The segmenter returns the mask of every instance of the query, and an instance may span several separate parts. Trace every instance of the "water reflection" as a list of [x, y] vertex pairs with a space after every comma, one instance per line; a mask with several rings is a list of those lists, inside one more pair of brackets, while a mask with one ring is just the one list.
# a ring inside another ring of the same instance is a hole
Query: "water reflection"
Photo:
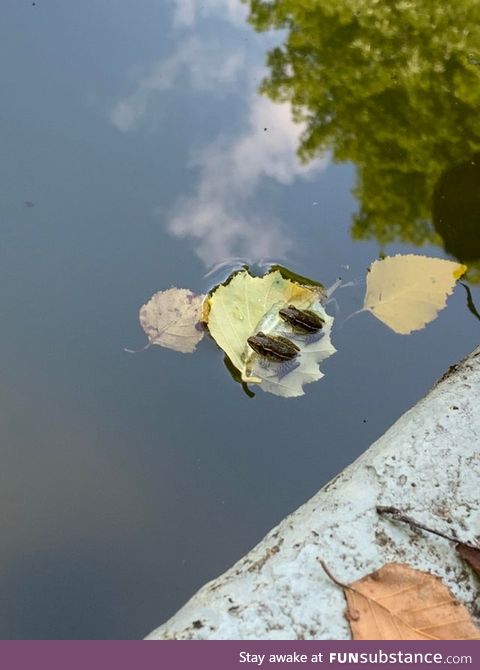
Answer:
[[213, 13], [219, 13], [233, 24], [243, 25], [246, 14], [246, 9], [241, 0], [204, 0], [200, 3], [196, 0], [174, 0], [176, 10], [175, 15], [175, 22], [177, 25], [193, 27], [199, 16], [207, 16]]
[[480, 260], [480, 237], [479, 233], [480, 215], [480, 167], [478, 163], [480, 156], [476, 155], [474, 159], [448, 169], [441, 177], [434, 190], [433, 205], [433, 223], [436, 230], [442, 238], [445, 250], [467, 264], [473, 263], [469, 277], [471, 281], [475, 275], [476, 282], [480, 282], [480, 264], [474, 262]]
[[291, 102], [295, 119], [307, 124], [299, 140], [298, 154], [306, 162], [330, 149], [336, 161], [352, 161], [357, 165], [358, 179], [355, 191], [360, 208], [353, 221], [352, 236], [358, 239], [376, 239], [382, 244], [397, 240], [420, 245], [426, 243], [444, 244], [446, 250], [461, 260], [468, 260], [473, 267], [468, 278], [479, 280], [480, 254], [478, 228], [478, 171], [472, 161], [480, 146], [480, 119], [478, 112], [480, 101], [480, 7], [475, 0], [462, 0], [453, 4], [437, 3], [432, 0], [420, 0], [373, 4], [362, 0], [341, 0], [333, 5], [325, 0], [313, 0], [307, 4], [289, 0], [276, 1], [250, 0], [250, 21], [257, 30], [288, 29], [283, 45], [272, 49], [268, 54], [269, 75], [264, 79], [261, 89], [272, 101]]
[[260, 98], [253, 92], [249, 99], [248, 130], [229, 139], [219, 138], [197, 153], [193, 162], [200, 173], [195, 191], [192, 195], [179, 199], [167, 221], [167, 228], [176, 236], [193, 238], [196, 242], [196, 252], [208, 266], [236, 255], [257, 260], [266, 257], [282, 258], [291, 246], [291, 239], [280, 220], [265, 208], [251, 207], [250, 202], [263, 179], [269, 179], [288, 186], [298, 177], [312, 174], [326, 165], [327, 159], [317, 160], [308, 165], [300, 164], [296, 156], [296, 148], [299, 136], [299, 128], [291, 119], [291, 110], [288, 104], [277, 105], [264, 98]]
[[117, 102], [110, 114], [110, 121], [120, 132], [127, 132], [138, 128], [147, 115], [148, 108], [155, 97], [164, 92], [173, 88], [186, 75], [190, 87], [195, 90], [212, 92], [237, 80], [238, 72], [243, 64], [244, 54], [237, 50], [225, 55], [219, 45], [206, 44], [196, 37], [191, 37], [179, 43], [173, 54], [154, 63], [147, 71], [139, 76], [133, 93]]
[[[164, 202], [155, 210], [158, 220], [176, 237], [193, 239], [197, 254], [208, 268], [229, 258], [240, 256], [251, 264], [265, 257], [283, 259], [293, 243], [283, 221], [267, 206], [253, 202], [260, 187], [267, 181], [289, 186], [299, 177], [307, 178], [326, 167], [329, 158], [323, 156], [303, 165], [298, 159], [296, 151], [303, 125], [293, 122], [290, 103], [277, 103], [258, 95], [257, 86], [264, 73], [245, 46], [220, 40], [216, 42], [187, 34], [178, 44], [173, 54], [159, 60], [137, 76], [131, 93], [118, 100], [109, 112], [110, 123], [124, 134], [154, 127], [161, 115], [157, 102], [162, 104], [162, 94], [176, 86], [186, 86], [191, 93], [213, 95], [235, 101], [240, 90], [243, 95], [238, 101], [242, 123], [240, 129], [230, 134], [216, 132], [209, 141], [190, 149], [189, 168], [197, 172], [195, 187], [169, 204]], [[209, 2], [201, 12], [226, 12], [225, 18], [235, 23], [246, 12], [237, 0], [230, 2]], [[177, 22], [193, 27], [199, 8], [198, 3], [178, 2]], [[199, 109], [203, 102], [199, 96]]]

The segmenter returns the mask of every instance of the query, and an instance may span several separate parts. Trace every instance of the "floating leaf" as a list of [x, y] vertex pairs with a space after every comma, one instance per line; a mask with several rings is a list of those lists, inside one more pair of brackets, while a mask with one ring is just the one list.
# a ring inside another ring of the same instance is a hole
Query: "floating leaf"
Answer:
[[276, 264], [271, 266], [269, 272], [278, 271], [284, 279], [288, 279], [297, 284], [307, 287], [313, 287], [319, 294], [322, 293], [326, 296], [327, 294], [327, 290], [322, 283], [318, 281], [295, 272], [284, 266]]
[[241, 371], [245, 368], [245, 349], [248, 337], [257, 332], [259, 323], [274, 305], [278, 304], [282, 305], [290, 302], [301, 308], [308, 306], [316, 297], [313, 291], [283, 278], [277, 270], [262, 277], [252, 277], [246, 270], [236, 273], [228, 283], [219, 286], [212, 294], [209, 299], [208, 327], [211, 334], [217, 343], [226, 353], [235, 367]]
[[202, 339], [204, 332], [200, 323], [204, 296], [195, 294], [188, 289], [171, 288], [164, 291], [157, 292], [140, 310], [139, 315], [140, 324], [146, 333], [150, 344], [154, 344], [169, 348], [184, 353], [190, 353], [194, 351], [198, 342]]
[[440, 578], [429, 573], [417, 570], [405, 564], [389, 563], [378, 570], [349, 585], [338, 582], [324, 566], [329, 575], [344, 591], [348, 606], [346, 616], [349, 621], [353, 638], [357, 640], [431, 640], [480, 639], [480, 633], [467, 609], [455, 599]]
[[333, 318], [326, 313], [321, 302], [321, 298], [317, 298], [308, 308], [313, 310], [324, 320], [324, 325], [318, 333], [312, 334], [300, 334], [279, 319], [278, 314], [283, 305], [278, 303], [273, 306], [258, 325], [258, 330], [268, 333], [276, 333], [286, 337], [299, 347], [300, 351], [295, 359], [281, 363], [276, 363], [268, 360], [247, 348], [245, 354], [245, 369], [247, 378], [260, 378], [260, 388], [265, 391], [285, 397], [295, 397], [304, 394], [303, 385], [321, 379], [324, 375], [320, 370], [319, 365], [324, 359], [332, 355], [336, 350], [331, 343], [330, 334], [333, 322]]
[[[303, 393], [302, 385], [320, 378], [322, 374], [317, 364], [335, 351], [330, 342], [329, 335], [333, 319], [325, 314], [322, 303], [323, 288], [315, 286], [307, 287], [285, 278], [277, 269], [262, 277], [252, 277], [246, 270], [237, 273], [224, 285], [219, 286], [211, 295], [204, 313], [208, 318], [208, 327], [212, 336], [227, 355], [234, 367], [239, 370], [243, 382], [260, 383], [262, 389], [283, 396], [297, 396]], [[280, 335], [288, 337], [299, 347], [300, 352], [294, 360], [281, 363], [269, 360], [255, 353], [248, 345], [247, 339], [260, 331], [268, 335]], [[296, 334], [279, 316], [279, 309], [290, 304], [300, 309], [314, 309], [324, 318], [325, 324], [318, 336]]]
[[463, 275], [467, 266], [446, 260], [409, 254], [385, 258], [372, 264], [367, 279], [367, 287], [363, 309], [370, 311], [380, 320], [397, 333], [408, 334], [423, 327], [437, 316], [438, 311], [445, 307], [447, 298], [451, 293], [457, 280]]

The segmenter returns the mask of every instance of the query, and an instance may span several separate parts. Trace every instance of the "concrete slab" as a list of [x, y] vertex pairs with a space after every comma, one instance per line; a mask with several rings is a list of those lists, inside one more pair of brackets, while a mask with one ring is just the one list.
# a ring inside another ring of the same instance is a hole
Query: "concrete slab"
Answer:
[[451, 367], [429, 394], [404, 415], [356, 461], [320, 490], [314, 497], [274, 528], [256, 547], [224, 574], [206, 585], [173, 617], [149, 635], [150, 639], [350, 639], [349, 628], [344, 617], [345, 603], [342, 591], [327, 578], [319, 563], [321, 558], [340, 581], [351, 582], [391, 561], [399, 561], [440, 576], [459, 599], [480, 619], [478, 581], [455, 553], [453, 543], [378, 514], [376, 506], [394, 506], [427, 526], [464, 541], [480, 540], [480, 347], [463, 361]]

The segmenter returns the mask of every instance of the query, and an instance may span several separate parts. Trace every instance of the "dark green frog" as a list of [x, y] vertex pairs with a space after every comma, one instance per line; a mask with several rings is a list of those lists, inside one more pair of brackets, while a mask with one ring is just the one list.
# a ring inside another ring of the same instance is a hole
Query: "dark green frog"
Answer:
[[301, 310], [290, 304], [288, 307], [282, 308], [279, 312], [280, 317], [292, 327], [295, 331], [305, 333], [316, 333], [323, 327], [324, 321], [316, 312], [309, 310]]
[[260, 331], [254, 336], [249, 337], [247, 341], [249, 345], [255, 352], [268, 359], [274, 361], [279, 362], [291, 360], [296, 357], [300, 349], [291, 341], [285, 337], [277, 335], [267, 335]]

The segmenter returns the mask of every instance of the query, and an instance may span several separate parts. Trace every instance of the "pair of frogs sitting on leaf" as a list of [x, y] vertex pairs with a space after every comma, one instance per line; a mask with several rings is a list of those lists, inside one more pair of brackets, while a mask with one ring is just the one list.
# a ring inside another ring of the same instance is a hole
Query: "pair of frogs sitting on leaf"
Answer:
[[[277, 362], [293, 360], [301, 349], [289, 339], [279, 335], [267, 335], [260, 330], [256, 335], [249, 337], [247, 341], [249, 345], [255, 352], [268, 359]], [[312, 334], [316, 333], [323, 327], [324, 321], [318, 314], [310, 310], [301, 310], [292, 305], [279, 310], [279, 316], [292, 327], [293, 331], [305, 334]]]

